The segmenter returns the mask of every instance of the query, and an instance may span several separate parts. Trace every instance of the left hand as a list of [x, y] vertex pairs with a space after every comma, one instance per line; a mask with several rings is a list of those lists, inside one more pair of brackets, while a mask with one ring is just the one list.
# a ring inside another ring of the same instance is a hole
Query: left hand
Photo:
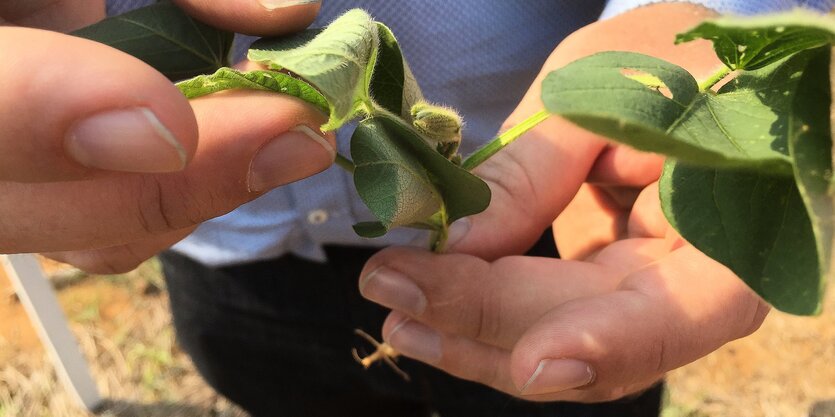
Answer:
[[[396, 248], [384, 250], [369, 261], [360, 277], [360, 288], [364, 297], [395, 310], [387, 319], [383, 328], [384, 339], [403, 355], [428, 363], [461, 378], [476, 381], [527, 400], [591, 402], [613, 400], [648, 388], [668, 371], [702, 357], [731, 340], [748, 335], [759, 327], [769, 308], [730, 271], [681, 240], [662, 218], [656, 183], [644, 188], [631, 211], [607, 208], [614, 218], [627, 212], [625, 235], [595, 247], [593, 257], [584, 261], [512, 256], [489, 262], [464, 254], [433, 254], [414, 249]], [[589, 215], [569, 207], [563, 216]], [[582, 192], [574, 202], [590, 201]]]
[[[6, 81], [0, 97], [0, 210], [0, 253], [46, 252], [48, 256], [93, 273], [123, 273], [178, 241], [204, 221], [223, 215], [276, 187], [322, 171], [333, 163], [335, 137], [314, 132], [328, 118], [319, 110], [293, 97], [254, 91], [240, 91], [188, 101], [168, 79], [147, 64], [109, 46], [62, 33], [99, 21], [105, 16], [105, 0], [0, 0], [0, 49], [5, 57], [0, 63], [0, 78]], [[173, 0], [181, 7], [204, 22], [234, 31], [263, 35], [277, 35], [302, 30], [316, 18], [320, 3], [298, 4], [272, 1], [236, 0]]]

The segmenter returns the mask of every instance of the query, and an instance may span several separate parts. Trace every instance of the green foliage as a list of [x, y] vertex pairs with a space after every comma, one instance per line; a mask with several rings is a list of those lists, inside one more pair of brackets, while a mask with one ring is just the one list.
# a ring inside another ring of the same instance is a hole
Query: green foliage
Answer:
[[688, 166], [679, 162], [669, 161], [660, 183], [662, 205], [671, 224], [691, 243], [709, 256], [727, 266], [759, 294], [780, 310], [796, 314], [818, 314], [831, 259], [833, 203], [829, 188], [832, 169], [831, 140], [829, 129], [829, 53], [819, 53], [804, 72], [793, 105], [781, 110], [780, 120], [774, 122], [774, 132], [787, 140], [795, 173], [794, 178], [775, 174], [766, 170], [752, 171], [739, 171]]
[[304, 81], [293, 77], [287, 74], [271, 71], [252, 71], [244, 73], [228, 68], [222, 68], [210, 75], [203, 75], [178, 83], [177, 86], [187, 98], [191, 99], [230, 89], [246, 89], [276, 92], [296, 97], [315, 106], [325, 113], [329, 113], [329, 103], [316, 89]]
[[[658, 59], [630, 53], [603, 53], [575, 62], [549, 75], [543, 83], [543, 100], [547, 109], [585, 128], [633, 147], [670, 156], [660, 182], [662, 207], [670, 223], [690, 243], [740, 276], [749, 286], [778, 309], [795, 314], [818, 314], [826, 280], [830, 274], [833, 243], [833, 210], [830, 65], [831, 43], [835, 41], [835, 21], [832, 17], [797, 11], [785, 14], [754, 18], [722, 18], [708, 21], [678, 37], [678, 43], [699, 38], [712, 39], [717, 56], [729, 67], [738, 70], [733, 79], [716, 92], [708, 90], [713, 83], [703, 83], [704, 89], [684, 69]], [[728, 73], [722, 70], [712, 81], [720, 81]]]
[[174, 81], [212, 72], [228, 64], [228, 56], [233, 40], [233, 33], [215, 29], [195, 20], [171, 3], [162, 2], [107, 19], [71, 33], [74, 35], [103, 43], [141, 59]]
[[331, 104], [330, 119], [321, 129], [325, 130], [335, 130], [351, 119], [363, 115], [369, 115], [376, 110], [384, 110], [410, 121], [409, 109], [416, 103], [422, 100], [422, 94], [404, 58], [394, 35], [384, 24], [375, 21], [364, 11], [357, 9], [348, 12], [323, 29], [313, 29], [285, 38], [262, 39], [253, 44], [249, 52], [249, 59], [267, 65], [272, 71], [286, 70], [298, 75], [317, 87]]
[[[354, 231], [365, 237], [383, 236], [391, 227], [406, 226], [436, 231], [433, 249], [442, 249], [450, 222], [486, 209], [491, 197], [488, 186], [468, 172], [553, 113], [582, 127], [638, 149], [670, 156], [660, 183], [663, 210], [669, 221], [689, 242], [736, 273], [776, 308], [796, 314], [817, 314], [825, 281], [831, 270], [835, 216], [832, 151], [830, 62], [835, 33], [835, 18], [801, 11], [754, 18], [725, 17], [708, 21], [677, 37], [677, 43], [707, 38], [726, 67], [700, 83], [684, 69], [660, 59], [628, 52], [605, 52], [576, 61], [548, 75], [543, 83], [542, 96], [546, 109], [504, 133], [462, 162], [457, 149], [463, 122], [453, 110], [426, 104], [392, 31], [360, 10], [351, 10], [324, 29], [309, 30], [286, 38], [260, 40], [251, 47], [249, 59], [266, 65], [268, 70], [242, 73], [226, 68], [178, 84], [189, 98], [237, 88], [272, 91], [297, 97], [330, 114], [322, 130], [334, 130], [357, 118], [361, 120], [350, 145], [355, 164], [340, 155], [340, 165], [352, 170], [357, 191], [378, 221], [357, 224]], [[231, 41], [231, 35], [206, 28], [166, 3], [121, 16], [79, 31], [79, 35], [102, 40], [144, 59], [171, 77], [215, 71], [223, 62]], [[735, 77], [714, 93], [713, 86], [728, 77], [731, 68]]]
[[[267, 66], [269, 70], [244, 73], [224, 68], [212, 75], [195, 77], [177, 85], [190, 98], [236, 88], [274, 91], [295, 96], [315, 105], [330, 115], [322, 130], [333, 130], [358, 117], [364, 118], [352, 138], [353, 176], [358, 193], [379, 221], [356, 224], [355, 231], [365, 237], [380, 237], [393, 227], [404, 226], [428, 229], [437, 232], [436, 244], [442, 241], [449, 224], [459, 218], [482, 211], [489, 205], [490, 191], [484, 182], [450, 161], [460, 161], [457, 151], [462, 122], [455, 112], [435, 106], [423, 105], [423, 97], [393, 34], [385, 25], [374, 21], [363, 10], [351, 10], [323, 29], [313, 29], [285, 38], [258, 40], [249, 50], [249, 59]], [[455, 128], [450, 132], [450, 123], [432, 123], [440, 113], [444, 116], [454, 115]], [[423, 112], [411, 112], [417, 105]], [[351, 164], [345, 159], [340, 159], [341, 164]]]
[[697, 39], [707, 39], [712, 41], [718, 57], [731, 69], [750, 70], [761, 68], [801, 51], [828, 45], [835, 40], [835, 20], [830, 16], [825, 16], [809, 11], [799, 9], [792, 12], [752, 18], [724, 17], [707, 21], [677, 37], [676, 43], [688, 42]]
[[[587, 129], [645, 151], [661, 153], [700, 165], [723, 167], [760, 167], [790, 174], [791, 167], [784, 135], [772, 131], [772, 124], [780, 118], [780, 112], [791, 105], [799, 74], [805, 66], [809, 56], [796, 56], [773, 64], [756, 73], [747, 73], [718, 93], [699, 91], [697, 82], [686, 70], [661, 60], [636, 53], [606, 52], [577, 61], [551, 73], [543, 83], [542, 99], [547, 109]], [[661, 81], [670, 96], [634, 78], [633, 72], [651, 75]]]
[[411, 121], [410, 109], [418, 103], [423, 101], [423, 95], [404, 57], [397, 41], [390, 29], [381, 23], [377, 22], [377, 31], [379, 39], [379, 49], [375, 63], [376, 68], [373, 72], [368, 89], [373, 97], [375, 103], [393, 114], [398, 115], [406, 121]]
[[415, 141], [420, 145], [417, 149], [429, 149], [408, 130], [390, 119], [383, 117], [367, 119], [359, 124], [351, 142], [351, 153], [355, 164], [354, 179], [359, 195], [385, 228], [400, 226], [427, 219], [440, 210], [442, 205], [441, 195], [435, 187], [421, 163], [418, 155], [411, 151]]
[[304, 32], [294, 37], [257, 41], [251, 48], [248, 56], [250, 60], [266, 65], [272, 70], [288, 70], [301, 77], [317, 87], [327, 99], [330, 104], [330, 120], [321, 129], [326, 130], [334, 130], [361, 113], [363, 108], [370, 105], [369, 85], [379, 43], [376, 26], [370, 16], [362, 10], [356, 9], [344, 14], [325, 29], [314, 33]]
[[725, 265], [744, 280], [750, 287], [780, 310], [798, 314], [813, 314], [818, 311], [820, 293], [818, 261], [815, 250], [814, 232], [792, 177], [769, 175], [761, 172], [695, 167], [669, 161], [660, 182], [664, 212], [671, 224], [688, 241], [707, 255]]
[[[360, 196], [386, 229], [396, 226], [402, 226], [425, 222], [441, 209], [450, 223], [460, 218], [483, 211], [490, 201], [490, 191], [485, 183], [467, 171], [449, 162], [445, 157], [426, 145], [419, 135], [401, 121], [391, 116], [379, 116], [362, 121], [352, 137], [351, 151], [355, 164], [354, 179]], [[372, 236], [381, 232], [379, 227], [366, 224], [354, 229], [361, 235]]]
[[[831, 108], [832, 104], [830, 70], [831, 54], [822, 51], [808, 66], [798, 87], [798, 93], [789, 117], [787, 130], [790, 153], [794, 162], [796, 182], [808, 213], [814, 233], [820, 277], [818, 288], [819, 296], [823, 295], [827, 277], [831, 275], [831, 265], [833, 254], [833, 223], [835, 223], [835, 202], [833, 198], [832, 179], [833, 174]], [[812, 292], [814, 283], [810, 283], [808, 291]]]

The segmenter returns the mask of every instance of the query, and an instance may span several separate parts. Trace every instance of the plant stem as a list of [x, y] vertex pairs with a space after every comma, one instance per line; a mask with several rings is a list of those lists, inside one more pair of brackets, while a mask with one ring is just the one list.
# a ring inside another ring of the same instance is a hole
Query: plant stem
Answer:
[[699, 89], [702, 93], [711, 89], [711, 88], [724, 79], [730, 74], [731, 70], [728, 66], [723, 65], [719, 70], [708, 78], [703, 81], [699, 83]]
[[545, 110], [541, 110], [510, 129], [504, 132], [469, 156], [463, 161], [461, 167], [469, 171], [475, 168], [537, 125], [548, 118], [551, 115]]
[[430, 247], [433, 253], [442, 253], [446, 250], [446, 245], [449, 235], [449, 224], [447, 212], [445, 206], [442, 206], [438, 214], [438, 221], [437, 226], [439, 227], [433, 232]]
[[355, 167], [354, 163], [350, 159], [338, 153], [337, 154], [334, 162], [339, 166], [346, 170], [349, 173], [353, 174]]

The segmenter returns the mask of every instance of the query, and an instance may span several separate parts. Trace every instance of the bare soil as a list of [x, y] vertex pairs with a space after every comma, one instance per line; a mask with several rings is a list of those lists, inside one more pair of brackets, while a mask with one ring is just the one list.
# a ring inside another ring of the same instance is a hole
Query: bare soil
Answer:
[[[53, 281], [59, 289], [59, 299], [87, 358], [104, 396], [113, 400], [103, 416], [136, 417], [201, 417], [206, 416], [243, 417], [244, 413], [220, 397], [204, 384], [185, 355], [176, 346], [166, 299], [156, 263], [150, 262], [130, 274], [107, 277], [78, 275], [61, 265], [46, 262], [45, 267], [55, 277]], [[818, 403], [817, 417], [835, 417], [826, 410], [826, 402], [835, 399], [835, 290], [830, 292], [823, 315], [815, 318], [803, 318], [772, 312], [760, 330], [750, 337], [730, 343], [716, 352], [669, 375], [669, 396], [663, 417], [806, 417]], [[62, 390], [23, 309], [11, 290], [8, 280], [0, 270], [0, 417], [89, 417], [87, 413], [77, 409]]]
[[[246, 417], [244, 413], [218, 395], [201, 380], [186, 355], [176, 347], [166, 295], [159, 288], [159, 271], [154, 263], [147, 263], [138, 270], [122, 276], [101, 277], [80, 275], [60, 282], [59, 299], [91, 368], [103, 397], [111, 400], [99, 415], [106, 417]], [[22, 306], [13, 295], [8, 279], [0, 272], [0, 389], [0, 417], [90, 417], [89, 413], [78, 409], [61, 387]], [[47, 270], [62, 276], [60, 267], [47, 263]]]
[[[797, 317], [773, 311], [759, 330], [749, 337], [732, 342], [707, 357], [673, 372], [668, 377], [672, 406], [669, 416], [766, 417], [795, 417], [808, 416], [815, 404], [835, 401], [835, 291], [830, 290], [821, 317]], [[835, 411], [830, 414], [820, 414], [813, 417], [835, 417]]]

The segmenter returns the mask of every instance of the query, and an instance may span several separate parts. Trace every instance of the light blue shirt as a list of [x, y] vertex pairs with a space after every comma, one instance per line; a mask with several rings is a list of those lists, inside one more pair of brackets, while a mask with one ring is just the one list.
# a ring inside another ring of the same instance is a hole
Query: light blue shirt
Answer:
[[[398, 38], [414, 73], [428, 100], [449, 105], [460, 110], [466, 121], [462, 151], [465, 155], [492, 137], [526, 91], [545, 59], [565, 36], [601, 17], [607, 18], [639, 6], [659, 2], [651, 0], [521, 0], [484, 1], [480, 0], [358, 0], [352, 1], [326, 0], [314, 27], [324, 25], [349, 8], [360, 6], [391, 27]], [[216, 266], [268, 259], [291, 253], [310, 259], [322, 261], [326, 259], [321, 246], [328, 244], [369, 246], [402, 245], [427, 245], [428, 237], [424, 232], [407, 229], [394, 230], [383, 238], [370, 240], [357, 237], [350, 226], [373, 218], [355, 192], [350, 175], [335, 166], [320, 174], [275, 190], [226, 215], [204, 223], [190, 236], [176, 245], [173, 249], [203, 263]], [[835, 0], [702, 0], [692, 1], [724, 13], [751, 14], [778, 11], [800, 6], [828, 12], [835, 6]], [[347, 155], [352, 128], [338, 131], [337, 139], [340, 152]]]

